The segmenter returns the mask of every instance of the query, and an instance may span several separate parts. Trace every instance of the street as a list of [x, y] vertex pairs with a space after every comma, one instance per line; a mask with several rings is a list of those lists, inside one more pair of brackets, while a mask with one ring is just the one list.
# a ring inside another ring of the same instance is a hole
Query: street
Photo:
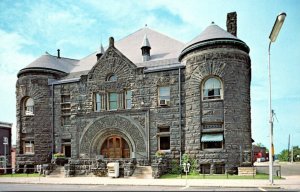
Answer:
[[[242, 188], [236, 187], [238, 188], [216, 187], [185, 187], [163, 186], [133, 186], [111, 185], [66, 185], [36, 184], [0, 184], [0, 191], [282, 191], [282, 189], [260, 188]], [[289, 190], [284, 190], [287, 191]]]

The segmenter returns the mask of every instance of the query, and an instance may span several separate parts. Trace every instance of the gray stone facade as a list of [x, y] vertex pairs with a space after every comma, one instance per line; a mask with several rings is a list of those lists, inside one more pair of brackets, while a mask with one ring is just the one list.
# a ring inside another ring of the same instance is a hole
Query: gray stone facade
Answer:
[[[69, 72], [65, 69], [45, 66], [36, 62], [23, 69], [19, 73], [16, 87], [17, 103], [17, 164], [20, 168], [25, 165], [33, 165], [50, 162], [52, 154], [64, 152], [63, 146], [70, 148], [70, 159], [95, 159], [102, 155], [102, 147], [110, 136], [118, 136], [128, 144], [129, 158], [135, 158], [139, 161], [152, 162], [159, 147], [159, 127], [168, 127], [169, 149], [165, 151], [167, 157], [179, 159], [181, 154], [186, 153], [197, 160], [200, 169], [201, 165], [209, 165], [213, 171], [215, 166], [221, 165], [229, 169], [249, 163], [247, 156], [251, 148], [250, 88], [251, 74], [251, 63], [249, 55], [249, 49], [245, 43], [214, 25], [212, 29], [225, 36], [202, 39], [205, 34], [199, 37], [200, 41], [186, 45], [175, 61], [170, 59], [151, 61], [155, 56], [149, 56], [150, 60], [142, 64], [132, 61], [120, 51], [111, 37], [109, 47], [97, 59], [90, 70], [83, 70], [76, 72]], [[222, 83], [222, 95], [221, 99], [203, 100], [203, 82], [210, 77], [217, 77]], [[217, 133], [222, 135], [222, 147], [217, 149], [204, 149], [202, 140], [203, 135]], [[159, 105], [159, 87], [170, 87], [170, 102], [166, 105]], [[64, 58], [48, 55], [40, 57], [52, 61], [49, 66], [56, 62], [65, 62], [71, 66], [73, 61]], [[32, 98], [34, 102], [34, 114], [28, 115], [24, 114], [26, 98]], [[117, 93], [117, 109], [109, 110], [109, 93]], [[25, 141], [34, 141], [34, 152], [30, 154], [25, 154]], [[126, 102], [124, 94], [128, 89], [132, 92], [130, 108], [126, 108]], [[95, 93], [101, 94], [101, 110], [95, 110]], [[118, 76], [116, 81], [107, 81], [107, 77], [111, 74]], [[149, 42], [152, 47], [150, 33]], [[140, 55], [142, 50], [136, 50]]]

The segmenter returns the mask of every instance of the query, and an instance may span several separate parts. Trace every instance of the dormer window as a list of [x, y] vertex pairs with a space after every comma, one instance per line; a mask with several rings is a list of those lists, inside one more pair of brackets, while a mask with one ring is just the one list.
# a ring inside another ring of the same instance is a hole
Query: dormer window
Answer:
[[25, 108], [24, 113], [26, 115], [34, 115], [34, 101], [33, 99], [29, 97], [29, 98], [26, 99], [24, 103], [24, 110]]
[[221, 99], [222, 99], [221, 88], [222, 90], [222, 84], [220, 80], [218, 78], [214, 77], [210, 77], [204, 82], [203, 87], [203, 100]]
[[107, 79], [107, 81], [112, 81], [110, 82], [117, 81], [117, 76], [114, 74], [110, 74]]

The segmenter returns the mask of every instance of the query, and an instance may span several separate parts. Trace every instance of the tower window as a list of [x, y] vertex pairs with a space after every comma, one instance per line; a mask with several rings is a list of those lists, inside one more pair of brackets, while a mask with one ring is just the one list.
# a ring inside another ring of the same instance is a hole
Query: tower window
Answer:
[[211, 77], [206, 80], [203, 85], [203, 100], [221, 99], [221, 92], [222, 86], [221, 82], [218, 78], [214, 77]]
[[25, 115], [34, 115], [34, 100], [32, 98], [28, 98], [25, 100], [25, 104], [24, 108], [25, 106], [25, 112], [24, 110]]

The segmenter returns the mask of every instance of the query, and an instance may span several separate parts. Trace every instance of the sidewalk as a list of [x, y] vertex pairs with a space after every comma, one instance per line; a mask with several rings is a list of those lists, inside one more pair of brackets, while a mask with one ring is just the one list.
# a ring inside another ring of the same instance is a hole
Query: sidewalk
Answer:
[[[0, 177], [0, 183], [12, 183], [35, 184], [69, 184], [74, 185], [78, 184], [99, 185], [123, 185], [132, 186], [136, 185], [145, 186], [186, 186], [186, 179], [141, 179], [119, 178], [95, 177], [74, 177], [62, 178], [34, 177], [12, 178], [4, 178]], [[268, 180], [250, 179], [251, 180], [241, 179], [188, 179], [188, 186], [192, 187], [196, 186], [209, 187], [227, 187], [258, 188], [258, 187], [265, 188], [279, 188], [283, 189], [300, 190], [300, 176], [290, 176], [285, 179], [279, 180], [274, 180], [274, 185], [270, 185]]]

